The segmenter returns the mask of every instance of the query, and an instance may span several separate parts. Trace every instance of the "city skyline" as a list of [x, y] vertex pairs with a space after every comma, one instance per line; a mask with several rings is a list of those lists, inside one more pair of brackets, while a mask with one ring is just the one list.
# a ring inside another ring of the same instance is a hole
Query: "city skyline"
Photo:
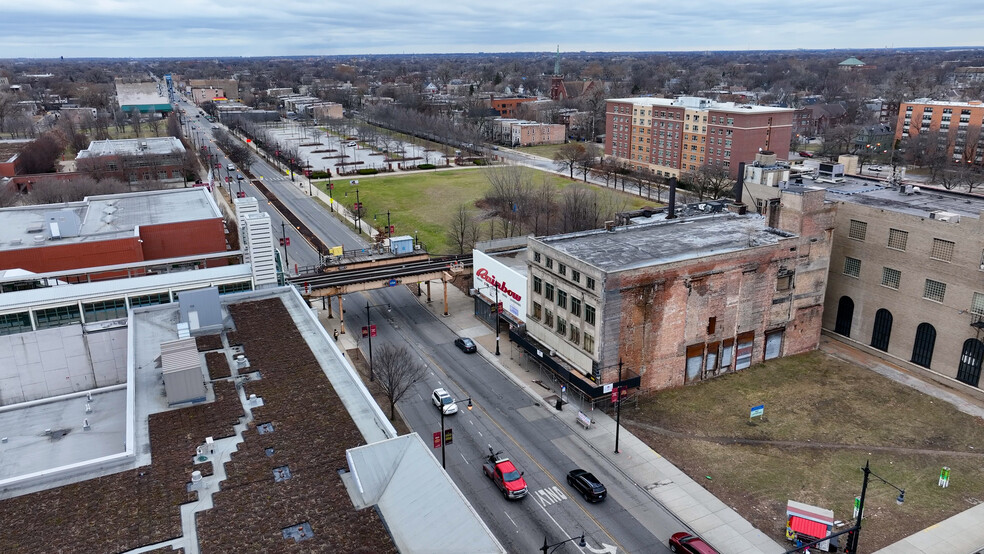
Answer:
[[807, 4], [781, 6], [757, 0], [737, 5], [719, 0], [703, 0], [664, 6], [633, 0], [602, 6], [585, 2], [561, 3], [552, 0], [534, 5], [507, 0], [492, 8], [460, 4], [448, 6], [430, 0], [409, 5], [391, 0], [376, 0], [369, 4], [326, 6], [289, 0], [273, 4], [247, 0], [233, 4], [202, 5], [183, 0], [155, 6], [126, 0], [112, 2], [97, 0], [82, 6], [62, 0], [43, 0], [4, 7], [0, 30], [0, 58], [159, 57], [192, 57], [529, 52], [561, 50], [618, 52], [655, 51], [851, 49], [946, 47], [965, 48], [980, 42], [976, 31], [984, 25], [984, 12], [964, 0], [950, 2], [933, 17], [926, 19], [924, 6], [913, 1], [860, 3], [841, 0], [825, 3], [822, 10]]

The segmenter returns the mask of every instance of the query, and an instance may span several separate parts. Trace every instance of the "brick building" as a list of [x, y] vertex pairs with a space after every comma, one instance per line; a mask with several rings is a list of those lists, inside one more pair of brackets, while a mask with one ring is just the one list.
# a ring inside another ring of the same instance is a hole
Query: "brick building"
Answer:
[[824, 202], [822, 191], [792, 190], [783, 192], [782, 211], [773, 228], [760, 216], [729, 213], [686, 215], [652, 223], [530, 239], [527, 333], [586, 379], [598, 384], [611, 382], [619, 360], [641, 377], [641, 389], [650, 390], [677, 386], [745, 368], [758, 361], [813, 350], [818, 344], [830, 247], [829, 232], [833, 218], [832, 206]]
[[179, 181], [183, 179], [183, 171], [186, 161], [185, 148], [177, 138], [170, 137], [144, 138], [92, 141], [87, 149], [80, 151], [77, 156], [77, 168], [79, 172], [91, 174], [98, 178], [113, 177], [125, 182], [150, 181]]
[[207, 189], [194, 188], [118, 194], [90, 197], [78, 202], [6, 208], [0, 210], [0, 269], [21, 269], [37, 273], [123, 264], [209, 253], [220, 253], [227, 250], [223, 216]]
[[923, 133], [931, 133], [937, 137], [938, 145], [946, 150], [947, 157], [955, 162], [964, 162], [980, 164], [984, 161], [984, 135], [981, 131], [984, 124], [984, 105], [981, 101], [961, 102], [953, 102], [937, 101], [924, 98], [908, 102], [902, 102], [899, 109], [898, 122], [895, 133], [895, 138], [904, 142]]
[[[823, 322], [823, 327], [859, 347], [950, 387], [979, 386], [984, 350], [984, 197], [910, 185], [892, 186], [888, 183], [848, 177], [810, 179], [807, 175], [799, 180], [811, 187], [825, 192], [827, 201], [837, 205]], [[790, 178], [788, 168], [777, 166], [774, 158], [761, 157], [746, 167], [745, 202], [760, 206], [768, 218]]]
[[192, 100], [197, 106], [212, 101], [217, 98], [227, 98], [224, 89], [211, 87], [199, 88], [196, 87], [191, 89]]
[[517, 108], [523, 103], [537, 101], [536, 97], [515, 97], [497, 98], [493, 96], [490, 99], [490, 108], [496, 111], [500, 117], [510, 118], [515, 116]]
[[773, 150], [782, 158], [788, 157], [794, 109], [717, 102], [697, 97], [680, 97], [675, 99], [655, 98], [628, 98], [607, 100], [605, 154], [622, 159], [637, 169], [648, 170], [660, 176], [669, 177], [695, 170], [705, 165], [719, 165], [728, 169], [731, 177], [737, 177], [737, 161], [749, 159], [759, 150]]
[[507, 118], [496, 118], [490, 128], [491, 140], [496, 143], [514, 146], [528, 146], [544, 144], [563, 144], [566, 139], [566, 126], [562, 124], [555, 124], [543, 123]]

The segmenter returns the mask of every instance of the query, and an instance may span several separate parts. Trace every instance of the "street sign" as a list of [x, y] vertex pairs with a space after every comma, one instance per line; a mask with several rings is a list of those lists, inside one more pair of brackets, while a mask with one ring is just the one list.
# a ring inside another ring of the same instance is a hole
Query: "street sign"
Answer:
[[750, 418], [760, 417], [763, 416], [764, 410], [764, 403], [763, 405], [759, 405], [751, 408], [750, 413]]
[[435, 449], [440, 448], [442, 443], [441, 438], [441, 432], [438, 431], [433, 433], [433, 439], [434, 447]]
[[453, 440], [453, 430], [450, 428], [444, 430], [444, 442], [447, 446], [448, 445], [452, 444]]
[[398, 283], [399, 282], [395, 279], [391, 279], [388, 283], [388, 286], [392, 287], [397, 285]]
[[606, 394], [611, 393], [613, 389], [613, 384], [608, 383], [610, 384], [603, 384], [603, 393]]

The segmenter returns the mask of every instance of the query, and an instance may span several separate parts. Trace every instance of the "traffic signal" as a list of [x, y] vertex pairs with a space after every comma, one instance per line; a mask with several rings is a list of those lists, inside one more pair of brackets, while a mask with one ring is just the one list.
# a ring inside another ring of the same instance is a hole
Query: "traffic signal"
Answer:
[[850, 530], [845, 536], [844, 546], [842, 550], [845, 554], [855, 554], [854, 542], [856, 530]]

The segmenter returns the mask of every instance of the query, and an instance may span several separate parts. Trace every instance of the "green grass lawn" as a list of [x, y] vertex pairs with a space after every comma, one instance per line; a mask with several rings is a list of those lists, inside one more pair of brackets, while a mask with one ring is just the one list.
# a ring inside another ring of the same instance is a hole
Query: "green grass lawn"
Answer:
[[[874, 472], [907, 491], [904, 505], [895, 505], [896, 490], [873, 480], [869, 483], [864, 531], [861, 535], [864, 551], [871, 552], [984, 501], [984, 456], [956, 453], [984, 453], [984, 421], [956, 410], [949, 404], [817, 351], [812, 353], [772, 361], [697, 385], [664, 391], [644, 397], [637, 407], [622, 411], [622, 421], [644, 441], [773, 538], [783, 541], [785, 504], [789, 498], [834, 510], [836, 519], [850, 520], [854, 497], [860, 493], [863, 463], [869, 459]], [[951, 486], [946, 489], [937, 488], [937, 478], [943, 465], [952, 467]], [[727, 439], [774, 441], [792, 441], [801, 444], [728, 444]], [[750, 406], [765, 404], [764, 420], [749, 421]], [[685, 436], [668, 434], [657, 429], [679, 433]]]
[[[484, 196], [490, 187], [484, 169], [468, 169], [433, 171], [420, 171], [369, 177], [344, 177], [333, 179], [335, 187], [332, 193], [335, 200], [351, 210], [356, 199], [355, 190], [359, 189], [359, 200], [362, 204], [365, 219], [380, 227], [385, 226], [387, 209], [396, 235], [414, 235], [417, 231], [419, 239], [431, 254], [450, 253], [450, 246], [446, 243], [445, 229], [458, 207], [464, 204], [475, 210], [475, 203]], [[570, 179], [524, 167], [523, 171], [534, 172], [533, 183], [545, 180], [560, 190], [571, 183]], [[653, 204], [635, 196], [599, 189], [602, 194], [614, 194], [631, 209]], [[315, 186], [326, 192], [326, 181], [315, 181]], [[353, 179], [359, 179], [358, 188], [348, 183]]]

